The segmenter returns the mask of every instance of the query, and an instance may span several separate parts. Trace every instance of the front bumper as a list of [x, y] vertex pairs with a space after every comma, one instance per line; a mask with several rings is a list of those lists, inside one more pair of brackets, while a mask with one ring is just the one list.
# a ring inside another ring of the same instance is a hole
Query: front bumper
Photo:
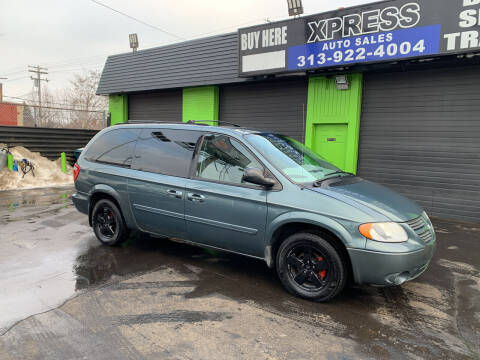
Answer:
[[355, 283], [360, 284], [367, 284], [377, 286], [386, 286], [399, 285], [407, 281], [413, 280], [422, 274], [427, 268], [435, 252], [436, 246], [435, 239], [424, 246], [422, 249], [410, 252], [395, 253], [387, 252], [379, 252], [360, 249], [348, 249], [353, 269]]

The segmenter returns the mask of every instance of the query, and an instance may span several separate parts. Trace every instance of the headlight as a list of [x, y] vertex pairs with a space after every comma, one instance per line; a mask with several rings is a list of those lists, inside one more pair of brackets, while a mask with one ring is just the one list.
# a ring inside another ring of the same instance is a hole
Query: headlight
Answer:
[[363, 224], [359, 226], [359, 230], [362, 235], [369, 239], [382, 242], [395, 243], [405, 242], [408, 240], [408, 236], [406, 232], [403, 227], [396, 223], [392, 222], [387, 222], [383, 223], [369, 223]]

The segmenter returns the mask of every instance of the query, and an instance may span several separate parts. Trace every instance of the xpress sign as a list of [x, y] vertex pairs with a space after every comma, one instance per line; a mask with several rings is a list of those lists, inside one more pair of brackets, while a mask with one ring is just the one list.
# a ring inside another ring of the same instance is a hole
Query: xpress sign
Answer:
[[239, 30], [240, 75], [253, 75], [313, 69], [363, 63], [370, 63], [443, 54], [451, 54], [475, 51], [480, 49], [480, 0], [420, 0], [414, 1], [397, 0], [378, 2], [370, 5], [258, 26]]

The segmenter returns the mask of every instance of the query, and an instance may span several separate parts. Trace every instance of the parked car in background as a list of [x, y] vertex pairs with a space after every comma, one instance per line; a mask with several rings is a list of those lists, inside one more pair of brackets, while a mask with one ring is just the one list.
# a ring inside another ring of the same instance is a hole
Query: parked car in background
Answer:
[[81, 153], [84, 149], [85, 148], [78, 148], [80, 149], [76, 149], [74, 152], [74, 156], [77, 161], [78, 159], [79, 158]]
[[90, 223], [98, 239], [106, 245], [117, 245], [126, 239], [131, 229], [184, 240], [198, 245], [237, 253], [264, 260], [269, 267], [274, 267], [283, 285], [293, 294], [316, 301], [329, 301], [340, 293], [349, 279], [354, 283], [381, 286], [399, 285], [417, 277], [426, 270], [435, 250], [435, 233], [427, 214], [413, 202], [387, 188], [342, 171], [294, 139], [278, 134], [240, 128], [177, 124], [123, 125], [105, 129], [95, 136], [82, 152], [74, 169], [76, 192], [72, 198], [78, 210], [88, 215]]

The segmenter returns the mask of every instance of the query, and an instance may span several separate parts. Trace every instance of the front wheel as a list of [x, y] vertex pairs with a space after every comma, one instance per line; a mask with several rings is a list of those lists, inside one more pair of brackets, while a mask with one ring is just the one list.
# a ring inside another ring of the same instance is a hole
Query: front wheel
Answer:
[[337, 296], [344, 289], [347, 278], [347, 270], [345, 261], [339, 253], [328, 241], [317, 235], [309, 233], [297, 233], [288, 237], [281, 245], [277, 253], [276, 264], [277, 272], [280, 279], [285, 288], [293, 294], [311, 300], [321, 302], [326, 302]]
[[118, 245], [126, 239], [128, 235], [128, 231], [119, 208], [110, 200], [106, 199], [102, 199], [95, 204], [92, 213], [92, 224], [94, 232], [98, 240], [104, 244], [112, 246]]

